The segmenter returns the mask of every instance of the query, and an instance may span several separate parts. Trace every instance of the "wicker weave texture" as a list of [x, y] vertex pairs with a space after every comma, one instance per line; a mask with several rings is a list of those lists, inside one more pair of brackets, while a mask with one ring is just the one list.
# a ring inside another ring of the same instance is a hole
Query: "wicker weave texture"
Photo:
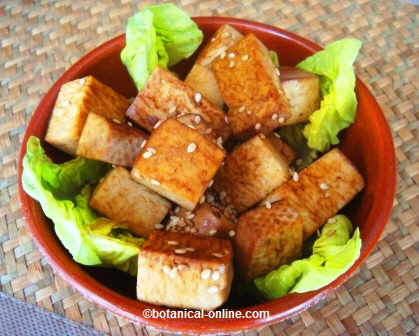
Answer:
[[[357, 73], [369, 85], [383, 109], [393, 132], [398, 162], [398, 188], [393, 215], [378, 246], [358, 272], [336, 292], [306, 312], [268, 328], [245, 334], [276, 335], [343, 335], [354, 334], [373, 335], [419, 335], [419, 95], [418, 71], [419, 67], [419, 9], [406, 1], [388, 0], [284, 0], [266, 1], [260, 0], [226, 1], [208, 0], [180, 0], [172, 1], [192, 15], [215, 15], [239, 17], [267, 23], [292, 31], [324, 45], [336, 39], [352, 36], [365, 41], [357, 65]], [[16, 179], [17, 164], [16, 159], [22, 134], [29, 119], [40, 99], [63, 71], [89, 50], [122, 32], [127, 18], [139, 8], [158, 1], [102, 0], [58, 0], [30, 0], [16, 1], [2, 0], [0, 4], [0, 145], [1, 158], [0, 187], [0, 290], [8, 294], [91, 326], [99, 330], [117, 335], [156, 334], [152, 329], [133, 324], [89, 302], [56, 275], [40, 254], [27, 231], [18, 202]]]

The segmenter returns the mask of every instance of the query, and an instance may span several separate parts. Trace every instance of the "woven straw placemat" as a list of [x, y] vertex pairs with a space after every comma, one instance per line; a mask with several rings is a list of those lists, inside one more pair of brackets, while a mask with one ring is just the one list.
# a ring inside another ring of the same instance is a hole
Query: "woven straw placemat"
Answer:
[[[263, 1], [259, 0], [217, 1], [182, 0], [174, 2], [192, 15], [217, 15], [239, 17], [267, 23], [292, 31], [324, 45], [336, 39], [351, 36], [361, 39], [364, 43], [357, 65], [357, 72], [369, 85], [383, 109], [393, 131], [398, 161], [398, 189], [393, 215], [378, 246], [358, 272], [336, 292], [306, 312], [268, 328], [245, 334], [312, 335], [370, 334], [419, 335], [419, 159], [419, 84], [418, 80], [419, 58], [418, 21], [419, 9], [406, 1], [388, 0], [291, 0]], [[17, 197], [16, 174], [16, 159], [22, 134], [29, 119], [40, 99], [63, 71], [89, 50], [123, 31], [126, 19], [139, 8], [154, 1], [106, 0], [60, 1], [39, 0], [7, 1], [0, 1], [0, 149], [1, 153], [0, 242], [0, 290], [8, 294], [91, 326], [105, 332], [128, 335], [157, 333], [149, 328], [131, 323], [89, 302], [56, 275], [40, 254], [27, 231]]]

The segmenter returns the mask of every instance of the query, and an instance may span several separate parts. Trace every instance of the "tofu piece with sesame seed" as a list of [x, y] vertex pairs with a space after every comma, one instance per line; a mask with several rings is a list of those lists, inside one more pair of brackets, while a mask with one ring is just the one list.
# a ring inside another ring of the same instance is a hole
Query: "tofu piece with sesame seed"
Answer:
[[296, 153], [295, 152], [290, 146], [280, 139], [279, 135], [277, 133], [273, 133], [266, 137], [272, 144], [276, 149], [276, 150], [280, 152], [286, 160], [288, 164], [292, 163], [296, 157]]
[[287, 160], [262, 133], [253, 137], [235, 149], [226, 157], [224, 166], [219, 171], [214, 181], [214, 189], [220, 193], [225, 193], [227, 199], [235, 208], [239, 212], [243, 212], [263, 199], [277, 187], [287, 180], [290, 176]]
[[138, 299], [145, 302], [172, 307], [195, 309], [212, 310], [222, 305], [229, 296], [233, 274], [232, 259], [233, 255], [231, 241], [210, 237], [198, 237], [192, 234], [160, 231], [152, 233], [148, 240], [140, 250], [138, 259], [137, 292]]
[[188, 127], [174, 119], [168, 119], [160, 124], [151, 135], [146, 144], [138, 156], [131, 172], [134, 179], [167, 198], [191, 211], [200, 201], [204, 193], [225, 158], [225, 151], [212, 141], [193, 129]]
[[59, 92], [49, 123], [45, 138], [48, 143], [71, 155], [75, 155], [82, 130], [89, 112], [94, 112], [110, 120], [115, 120], [120, 123], [123, 123], [125, 119], [125, 113], [129, 105], [128, 99], [116, 92], [111, 88], [91, 76], [88, 76], [83, 78], [71, 81], [62, 85]]
[[278, 69], [274, 65], [267, 49], [257, 37], [250, 33], [236, 43], [227, 50], [227, 56], [223, 58], [218, 58], [213, 61], [212, 66], [219, 88], [225, 102], [229, 108], [228, 115], [232, 132], [239, 139], [246, 139], [259, 132], [267, 134], [284, 123], [290, 116], [290, 107], [289, 102], [281, 87]]
[[199, 115], [197, 114], [184, 114], [177, 117], [176, 116], [176, 120], [180, 121], [183, 124], [195, 130], [206, 137], [207, 137], [213, 140], [216, 140], [217, 135], [207, 122]]
[[243, 280], [248, 281], [265, 274], [277, 268], [282, 265], [287, 264], [300, 257], [302, 251], [303, 237], [303, 218], [298, 211], [285, 201], [276, 201], [271, 207], [261, 206], [248, 211], [240, 216], [236, 228], [236, 234], [234, 238], [234, 245], [237, 263], [237, 268]]
[[315, 74], [304, 71], [293, 67], [284, 66], [280, 68], [280, 77], [283, 90], [290, 103], [290, 116], [284, 124], [288, 125], [302, 122], [308, 120], [311, 114], [319, 108], [320, 104], [320, 94], [319, 77]]
[[153, 230], [161, 223], [168, 212], [171, 206], [170, 202], [151, 190], [133, 180], [128, 170], [122, 167], [116, 167], [111, 170], [100, 182], [95, 189], [89, 203], [91, 207], [103, 215], [126, 225], [129, 230], [138, 235], [144, 237], [148, 237]]
[[141, 148], [142, 143], [146, 140], [147, 135], [138, 129], [131, 127], [126, 124], [120, 124], [110, 121], [104, 117], [95, 113], [91, 112], [87, 117], [83, 130], [80, 137], [76, 153], [80, 156], [121, 166], [132, 167], [135, 159]]
[[152, 132], [156, 123], [171, 117], [175, 117], [184, 114], [198, 114], [211, 127], [216, 134], [226, 140], [230, 134], [230, 129], [225, 120], [225, 113], [198, 92], [179, 79], [171, 72], [160, 67], [156, 67], [151, 74], [145, 85], [128, 109], [126, 114], [132, 120], [150, 132]]
[[224, 101], [220, 92], [216, 79], [212, 70], [211, 65], [214, 59], [223, 55], [225, 56], [226, 50], [244, 36], [230, 25], [224, 24], [216, 31], [214, 35], [201, 51], [194, 65], [184, 81], [197, 91], [202, 93], [206, 98], [221, 108], [223, 107]]
[[210, 236], [227, 239], [233, 237], [235, 234], [235, 219], [225, 214], [221, 208], [207, 203], [199, 204], [193, 212], [183, 208], [177, 208], [177, 211], [172, 214], [169, 218], [169, 222], [166, 226], [166, 231], [181, 232], [187, 232], [202, 236]]
[[267, 197], [265, 201], [272, 202], [277, 200], [286, 199], [289, 204], [299, 212], [304, 214], [304, 239], [308, 238], [330, 218], [345, 206], [356, 194], [362, 190], [365, 184], [363, 177], [356, 168], [350, 161], [337, 147], [325, 154], [303, 170], [293, 178], [284, 183], [277, 188]]

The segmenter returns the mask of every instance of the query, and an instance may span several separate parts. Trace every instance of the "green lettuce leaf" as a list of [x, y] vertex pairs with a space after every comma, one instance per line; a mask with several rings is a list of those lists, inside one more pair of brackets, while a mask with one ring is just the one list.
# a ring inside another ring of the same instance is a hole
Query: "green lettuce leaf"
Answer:
[[309, 118], [310, 122], [304, 129], [304, 134], [308, 141], [308, 146], [321, 152], [328, 150], [330, 146], [339, 143], [338, 134], [342, 129], [346, 128], [354, 122], [357, 105], [356, 95], [354, 90], [355, 86], [355, 76], [353, 68], [353, 64], [358, 54], [362, 44], [359, 40], [352, 38], [347, 38], [332, 43], [326, 46], [324, 50], [318, 52], [298, 64], [297, 67], [303, 70], [318, 74], [320, 77], [320, 86], [322, 95], [322, 99], [319, 110], [315, 111]]
[[96, 161], [81, 158], [77, 158], [62, 164], [55, 164], [47, 157], [38, 138], [32, 136], [28, 139], [27, 150], [23, 162], [22, 184], [26, 193], [39, 202], [46, 216], [52, 220], [56, 234], [66, 249], [70, 252], [74, 260], [84, 265], [111, 266], [133, 274], [136, 270], [135, 265], [138, 252], [143, 239], [134, 237], [120, 224], [109, 221], [98, 221], [97, 214], [90, 208], [88, 204], [92, 191], [92, 184], [96, 183], [108, 170], [109, 165]]
[[280, 66], [279, 61], [278, 55], [276, 51], [270, 50], [269, 49], [269, 54], [275, 66], [278, 67]]
[[182, 60], [191, 56], [202, 42], [203, 37], [203, 33], [184, 11], [172, 4], [168, 3], [144, 8], [128, 19], [126, 30], [126, 45], [121, 53], [121, 59], [127, 68], [139, 91], [143, 87], [149, 75], [157, 65], [166, 68], [175, 64]]
[[256, 286], [266, 299], [275, 299], [290, 293], [301, 293], [316, 290], [325, 286], [336, 279], [350, 268], [359, 257], [362, 244], [358, 227], [354, 232], [351, 238], [352, 225], [349, 219], [343, 215], [337, 215], [328, 221], [323, 228], [320, 237], [314, 242], [312, 255], [308, 258], [297, 260], [288, 265], [284, 265], [262, 277], [256, 278], [254, 282]]

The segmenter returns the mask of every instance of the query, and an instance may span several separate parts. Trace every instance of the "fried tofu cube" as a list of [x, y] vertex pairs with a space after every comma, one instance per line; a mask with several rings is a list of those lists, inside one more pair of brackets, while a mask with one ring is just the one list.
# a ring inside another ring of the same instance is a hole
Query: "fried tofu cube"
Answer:
[[272, 133], [267, 137], [268, 139], [276, 149], [278, 151], [279, 151], [286, 160], [288, 164], [292, 163], [294, 160], [296, 156], [295, 152], [289, 145], [282, 141], [277, 133]]
[[320, 104], [320, 94], [319, 77], [315, 74], [304, 71], [296, 68], [284, 66], [280, 68], [280, 76], [282, 88], [290, 103], [290, 116], [285, 123], [287, 125], [307, 121], [311, 114], [319, 108]]
[[245, 280], [250, 280], [254, 278], [265, 274], [275, 269], [284, 264], [287, 264], [300, 257], [302, 251], [303, 237], [303, 221], [297, 210], [292, 207], [284, 201], [278, 201], [269, 208], [262, 206], [248, 211], [240, 216], [237, 224], [236, 235], [234, 240], [236, 256], [241, 277]]
[[229, 108], [228, 114], [231, 130], [236, 138], [245, 139], [259, 132], [267, 134], [284, 123], [290, 116], [290, 109], [289, 102], [282, 89], [280, 82], [278, 69], [274, 65], [267, 49], [253, 34], [248, 34], [227, 50], [226, 57], [218, 58], [213, 61], [212, 66], [221, 93], [225, 102]]
[[224, 166], [221, 168], [214, 181], [214, 189], [220, 193], [225, 193], [227, 199], [235, 208], [239, 212], [244, 211], [263, 199], [273, 190], [287, 180], [290, 176], [287, 160], [272, 144], [263, 134], [259, 134], [250, 139], [235, 149], [226, 157]]
[[80, 156], [113, 164], [128, 167], [132, 167], [135, 159], [141, 148], [142, 143], [146, 140], [147, 135], [139, 130], [126, 124], [118, 124], [107, 119], [95, 113], [90, 112], [88, 116], [81, 134], [76, 153]]
[[230, 25], [224, 24], [219, 28], [211, 39], [201, 51], [194, 65], [185, 80], [186, 83], [198, 92], [202, 93], [207, 99], [221, 108], [223, 107], [224, 101], [221, 94], [215, 77], [211, 67], [212, 61], [217, 57], [226, 52], [226, 50], [244, 36]]
[[181, 233], [160, 231], [154, 232], [140, 250], [138, 260], [137, 291], [138, 299], [149, 303], [171, 307], [195, 309], [212, 310], [222, 305], [228, 298], [233, 277], [232, 254], [232, 248], [229, 240], [207, 237], [197, 237], [196, 235]]
[[213, 205], [206, 203], [198, 205], [194, 211], [189, 211], [183, 208], [176, 208], [174, 214], [169, 218], [169, 222], [166, 226], [166, 231], [181, 232], [188, 232], [203, 236], [210, 236], [229, 239], [235, 235], [235, 223], [233, 218], [229, 218], [226, 214], [224, 214], [222, 209]]
[[118, 122], [123, 123], [125, 119], [125, 113], [129, 105], [129, 101], [123, 96], [119, 94], [109, 87], [103, 84], [90, 75], [83, 78], [71, 81], [64, 84], [60, 90], [49, 123], [45, 139], [49, 143], [69, 154], [75, 155], [82, 130], [89, 112], [93, 112], [107, 118]]
[[271, 203], [277, 200], [285, 200], [300, 213], [304, 213], [304, 240], [310, 236], [331, 217], [333, 216], [349, 202], [356, 194], [362, 190], [365, 184], [363, 178], [352, 163], [349, 160], [338, 148], [334, 148], [303, 170], [298, 175], [298, 179], [291, 179], [281, 185], [277, 188], [267, 197], [266, 201]]
[[152, 132], [154, 127], [157, 122], [182, 114], [196, 114], [200, 115], [202, 119], [206, 121], [218, 136], [227, 139], [230, 133], [230, 129], [225, 119], [225, 113], [199, 93], [180, 80], [173, 74], [167, 70], [156, 67], [143, 88], [139, 93], [127, 111], [127, 116], [139, 125]]
[[168, 119], [160, 124], [151, 135], [146, 144], [138, 156], [131, 173], [134, 179], [167, 198], [189, 210], [194, 209], [222, 163], [226, 152], [213, 142], [195, 130], [186, 126], [174, 119]]
[[122, 167], [116, 167], [109, 172], [100, 182], [95, 189], [89, 203], [92, 208], [107, 217], [127, 225], [129, 230], [140, 236], [148, 237], [153, 230], [161, 223], [171, 207], [171, 203], [146, 187], [134, 181], [131, 176], [128, 170]]

